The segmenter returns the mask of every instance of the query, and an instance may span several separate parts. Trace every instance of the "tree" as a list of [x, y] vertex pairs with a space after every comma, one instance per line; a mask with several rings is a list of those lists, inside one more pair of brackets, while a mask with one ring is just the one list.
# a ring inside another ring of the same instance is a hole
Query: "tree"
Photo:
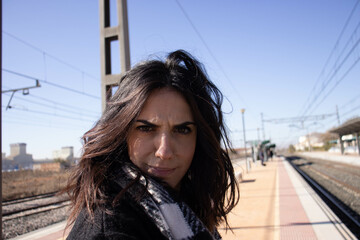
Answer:
[[290, 153], [294, 153], [296, 150], [294, 146], [295, 145], [290, 144], [292, 145], [289, 145], [288, 150]]
[[70, 163], [67, 161], [61, 158], [56, 158], [55, 157], [54, 162], [59, 162], [62, 167], [66, 168], [70, 167]]
[[325, 144], [330, 141], [332, 140], [336, 140], [340, 137], [337, 134], [329, 132], [327, 132], [322, 134], [321, 133], [320, 138], [323, 142]]

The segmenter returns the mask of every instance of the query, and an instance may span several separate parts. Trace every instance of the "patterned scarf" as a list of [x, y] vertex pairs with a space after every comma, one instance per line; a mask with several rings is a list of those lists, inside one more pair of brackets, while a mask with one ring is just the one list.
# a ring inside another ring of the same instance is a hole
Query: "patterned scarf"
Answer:
[[[144, 211], [152, 220], [165, 237], [172, 240], [186, 240], [201, 239], [222, 240], [216, 229], [212, 235], [187, 204], [183, 202], [177, 202], [170, 196], [168, 192], [161, 184], [150, 178], [145, 179], [145, 177], [141, 176], [139, 182], [141, 184], [135, 184], [128, 189], [127, 191], [134, 200], [138, 198], [139, 193], [144, 192], [144, 186], [146, 190], [139, 202]], [[130, 166], [126, 165], [122, 169], [122, 177], [117, 179], [116, 182], [123, 188], [125, 188], [136, 178], [137, 174]]]

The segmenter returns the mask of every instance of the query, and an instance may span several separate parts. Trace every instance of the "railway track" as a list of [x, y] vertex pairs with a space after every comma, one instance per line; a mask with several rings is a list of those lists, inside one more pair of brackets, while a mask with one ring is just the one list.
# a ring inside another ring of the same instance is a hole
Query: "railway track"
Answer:
[[63, 221], [67, 218], [70, 201], [66, 195], [56, 195], [56, 193], [51, 193], [30, 197], [3, 202], [3, 229], [4, 239], [8, 239], [55, 223]]
[[2, 204], [3, 207], [6, 206], [18, 203], [25, 202], [37, 199], [40, 199], [48, 197], [52, 197], [56, 195], [58, 193], [56, 192], [53, 192], [49, 193], [36, 195], [29, 197], [20, 198], [11, 200], [3, 201]]
[[20, 217], [27, 216], [49, 211], [50, 210], [67, 206], [70, 204], [69, 199], [64, 195], [57, 196], [54, 192], [49, 194], [45, 194], [27, 198], [18, 199], [6, 202], [4, 202], [2, 210], [3, 214], [4, 220]]
[[360, 238], [360, 169], [359, 167], [338, 163], [329, 163], [328, 161], [313, 159], [306, 159], [298, 157], [287, 157], [287, 159], [290, 163], [303, 177], [310, 185], [337, 215], [358, 238]]

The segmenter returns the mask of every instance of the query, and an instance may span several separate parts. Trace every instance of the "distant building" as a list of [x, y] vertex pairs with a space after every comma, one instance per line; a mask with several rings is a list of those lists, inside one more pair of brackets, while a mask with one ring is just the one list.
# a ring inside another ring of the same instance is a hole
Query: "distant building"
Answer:
[[3, 170], [24, 169], [32, 169], [33, 165], [33, 159], [31, 154], [27, 154], [26, 151], [26, 144], [24, 143], [13, 143], [15, 144], [10, 144], [10, 154], [9, 156], [4, 158], [4, 154], [2, 154], [2, 162]]
[[67, 161], [70, 163], [73, 163], [74, 159], [74, 151], [72, 146], [65, 146], [67, 147], [62, 147], [61, 150], [57, 150], [53, 151], [53, 159], [59, 159]]
[[317, 133], [311, 133], [310, 135], [304, 136], [299, 137], [298, 143], [294, 146], [297, 152], [298, 151], [303, 151], [311, 149], [309, 148], [323, 147], [324, 145], [324, 144], [321, 138], [321, 134]]
[[56, 171], [56, 172], [60, 171], [62, 167], [60, 162], [40, 162], [40, 161], [33, 164], [33, 170], [48, 171]]
[[2, 171], [6, 171], [13, 170], [16, 168], [13, 161], [6, 158], [6, 153], [2, 153]]
[[[348, 154], [356, 153], [358, 154], [359, 149], [357, 145], [356, 136], [355, 134], [350, 134], [346, 135], [343, 135], [341, 138], [343, 142], [344, 149], [344, 153], [350, 153]], [[339, 145], [338, 150], [339, 148], [339, 152], [341, 152], [340, 147]]]

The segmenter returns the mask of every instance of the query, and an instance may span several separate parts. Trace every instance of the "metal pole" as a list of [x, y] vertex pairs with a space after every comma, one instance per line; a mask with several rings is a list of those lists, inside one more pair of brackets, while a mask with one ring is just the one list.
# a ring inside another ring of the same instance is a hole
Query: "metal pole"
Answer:
[[242, 117], [243, 127], [244, 143], [245, 156], [246, 164], [246, 169], [248, 173], [250, 169], [250, 164], [247, 157], [246, 139], [245, 126], [244, 115], [245, 109], [241, 109]]
[[264, 126], [263, 113], [261, 113], [261, 118], [262, 126], [263, 136], [263, 140], [265, 140], [265, 131]]
[[340, 125], [340, 119], [339, 114], [338, 107], [336, 104], [336, 113], [337, 117], [338, 125]]

